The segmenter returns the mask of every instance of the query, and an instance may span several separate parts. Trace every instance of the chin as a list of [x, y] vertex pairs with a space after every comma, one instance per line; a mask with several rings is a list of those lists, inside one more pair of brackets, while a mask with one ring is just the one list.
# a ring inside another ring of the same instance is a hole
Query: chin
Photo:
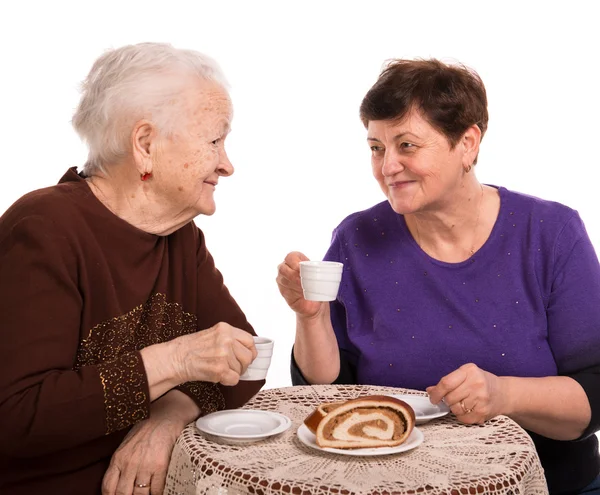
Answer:
[[216, 206], [213, 202], [212, 204], [201, 204], [197, 205], [197, 209], [198, 215], [212, 216], [215, 212], [216, 210]]
[[409, 214], [415, 213], [421, 210], [424, 205], [413, 198], [395, 198], [391, 195], [388, 195], [387, 198], [390, 205], [393, 210], [398, 214], [404, 215]]
[[388, 201], [391, 207], [394, 211], [396, 213], [401, 215], [408, 214], [413, 212], [413, 208], [411, 208], [407, 205], [404, 203], [399, 201], [395, 201], [391, 198], [388, 197]]

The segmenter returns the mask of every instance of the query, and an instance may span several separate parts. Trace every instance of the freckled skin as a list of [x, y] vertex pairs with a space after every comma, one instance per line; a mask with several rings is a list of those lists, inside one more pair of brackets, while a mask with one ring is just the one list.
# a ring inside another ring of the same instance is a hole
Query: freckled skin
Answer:
[[[167, 135], [152, 122], [142, 119], [132, 129], [131, 156], [124, 159], [121, 163], [107, 164], [110, 174], [99, 173], [87, 179], [92, 191], [114, 214], [143, 231], [159, 235], [168, 235], [188, 223], [199, 214], [212, 215], [216, 208], [214, 197], [215, 187], [222, 178], [231, 175], [234, 171], [225, 151], [224, 143], [230, 128], [232, 116], [232, 105], [226, 90], [217, 84], [191, 76], [184, 80], [177, 78], [180, 105], [177, 109], [177, 126]], [[143, 174], [149, 174], [144, 181], [139, 179]]]
[[213, 197], [215, 188], [214, 184], [221, 178], [233, 174], [233, 168], [225, 152], [224, 143], [229, 130], [232, 117], [232, 106], [228, 95], [220, 85], [204, 81], [200, 84], [192, 85], [183, 98], [186, 106], [182, 120], [185, 124], [169, 138], [163, 141], [156, 155], [153, 168], [154, 183], [162, 201], [171, 206], [176, 216], [193, 218], [199, 214], [211, 215], [217, 209]]

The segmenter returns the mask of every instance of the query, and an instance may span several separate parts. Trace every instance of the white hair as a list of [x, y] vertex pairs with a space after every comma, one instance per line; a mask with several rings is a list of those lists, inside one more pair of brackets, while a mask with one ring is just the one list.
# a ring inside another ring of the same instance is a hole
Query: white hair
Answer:
[[157, 127], [161, 135], [169, 136], [174, 130], [182, 109], [181, 95], [184, 84], [189, 84], [186, 77], [195, 76], [205, 80], [215, 82], [226, 89], [228, 84], [222, 71], [215, 60], [196, 51], [177, 49], [169, 44], [157, 43], [140, 43], [108, 51], [96, 60], [82, 86], [82, 96], [72, 120], [75, 130], [88, 145], [89, 155], [84, 167], [84, 173], [89, 176], [98, 170], [105, 171], [104, 165], [125, 157], [130, 148], [129, 140], [134, 124], [142, 118], [150, 119]]

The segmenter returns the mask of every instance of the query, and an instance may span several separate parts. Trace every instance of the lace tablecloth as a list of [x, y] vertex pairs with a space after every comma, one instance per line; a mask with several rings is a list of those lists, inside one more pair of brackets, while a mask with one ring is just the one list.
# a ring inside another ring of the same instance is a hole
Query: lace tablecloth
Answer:
[[462, 425], [451, 415], [418, 426], [426, 440], [415, 449], [398, 454], [372, 457], [357, 457], [321, 452], [305, 446], [297, 437], [296, 432], [306, 416], [320, 403], [346, 400], [364, 395], [405, 393], [423, 395], [415, 391], [384, 387], [349, 385], [340, 386], [324, 385], [268, 389], [257, 394], [244, 408], [277, 411], [289, 417], [293, 423], [290, 429], [280, 435], [257, 443], [244, 445], [225, 445], [208, 440], [193, 424], [188, 425], [178, 440], [173, 452], [168, 474], [165, 495], [190, 495], [209, 494], [230, 495], [247, 494], [264, 495], [269, 494], [302, 495], [318, 494], [349, 495], [388, 495], [397, 494], [464, 495], [488, 493], [501, 494], [548, 494], [542, 467], [531, 439], [514, 421], [502, 415], [481, 425]]

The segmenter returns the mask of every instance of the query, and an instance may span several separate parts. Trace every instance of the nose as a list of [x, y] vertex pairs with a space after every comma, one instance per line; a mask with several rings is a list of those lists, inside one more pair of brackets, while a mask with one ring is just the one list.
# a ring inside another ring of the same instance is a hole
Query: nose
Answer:
[[383, 176], [387, 177], [391, 177], [398, 173], [403, 171], [405, 167], [402, 163], [399, 156], [398, 156], [392, 151], [388, 151], [386, 148], [386, 152], [384, 156], [382, 167], [382, 172]]
[[223, 148], [220, 153], [220, 162], [217, 171], [220, 176], [229, 176], [233, 174], [234, 168], [229, 159], [227, 154]]

